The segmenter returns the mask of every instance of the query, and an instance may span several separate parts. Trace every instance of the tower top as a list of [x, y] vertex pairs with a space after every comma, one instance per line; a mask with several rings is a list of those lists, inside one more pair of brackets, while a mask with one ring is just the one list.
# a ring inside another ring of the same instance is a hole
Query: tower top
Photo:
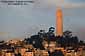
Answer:
[[56, 12], [56, 16], [61, 16], [62, 18], [62, 10], [59, 6]]

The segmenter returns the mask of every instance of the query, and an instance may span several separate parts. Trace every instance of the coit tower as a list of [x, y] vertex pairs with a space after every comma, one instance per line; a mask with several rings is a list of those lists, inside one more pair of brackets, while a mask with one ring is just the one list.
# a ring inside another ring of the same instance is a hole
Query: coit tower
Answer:
[[63, 34], [63, 20], [62, 9], [60, 8], [59, 7], [56, 11], [56, 35], [58, 36], [62, 36]]

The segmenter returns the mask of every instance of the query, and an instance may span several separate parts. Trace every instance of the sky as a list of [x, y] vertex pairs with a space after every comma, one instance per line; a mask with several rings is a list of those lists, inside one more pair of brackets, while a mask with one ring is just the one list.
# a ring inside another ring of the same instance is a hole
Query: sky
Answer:
[[37, 34], [37, 32], [41, 29], [46, 29], [44, 30], [48, 31], [48, 28], [52, 26], [56, 27], [55, 26], [55, 21], [56, 23], [55, 19], [56, 19], [55, 13], [57, 9], [57, 7], [61, 6], [60, 7], [62, 8], [63, 14], [63, 27], [64, 31], [67, 30], [69, 30], [73, 32], [73, 34], [78, 36], [80, 38], [78, 39], [85, 40], [85, 18], [84, 20], [85, 16], [85, 0], [32, 0], [35, 2], [33, 3], [28, 3], [28, 5], [8, 5], [5, 3], [1, 3], [0, 1], [0, 40], [5, 40], [12, 39], [16, 38], [23, 39], [27, 36], [34, 35], [32, 34]]

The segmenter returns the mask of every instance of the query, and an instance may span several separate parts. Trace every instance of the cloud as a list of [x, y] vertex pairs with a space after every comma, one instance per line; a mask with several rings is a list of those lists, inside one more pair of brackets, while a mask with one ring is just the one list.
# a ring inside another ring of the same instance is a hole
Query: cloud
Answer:
[[63, 0], [65, 1], [75, 3], [85, 3], [85, 0]]
[[[82, 0], [82, 1], [78, 0], [79, 1], [81, 1], [79, 2], [81, 3], [77, 2], [77, 0], [32, 0], [35, 2], [33, 4], [35, 5], [32, 7], [37, 8], [51, 8], [60, 6], [66, 8], [81, 8], [85, 7], [85, 2]], [[0, 5], [5, 5], [2, 3], [0, 3]], [[25, 0], [20, 0], [23, 1], [27, 1]], [[11, 0], [7, 0], [9, 1]], [[15, 4], [14, 6], [16, 6]]]
[[51, 7], [51, 8], [55, 6], [61, 6], [64, 2], [64, 0], [35, 0], [34, 7], [39, 8], [46, 8]]
[[34, 3], [35, 7], [40, 8], [46, 8], [56, 6], [56, 7], [59, 6], [66, 8], [81, 8], [85, 7], [85, 2], [81, 1], [80, 3], [75, 0], [76, 1], [67, 0], [69, 1], [65, 0], [36, 0], [35, 5]]
[[66, 5], [65, 3], [63, 7], [66, 8], [85, 8], [85, 3], [66, 3]]

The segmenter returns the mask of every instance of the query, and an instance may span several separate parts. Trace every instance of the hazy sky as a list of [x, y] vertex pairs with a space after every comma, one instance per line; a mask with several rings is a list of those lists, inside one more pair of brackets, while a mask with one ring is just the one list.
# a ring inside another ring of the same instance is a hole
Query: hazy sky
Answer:
[[64, 31], [66, 30], [70, 30], [81, 39], [85, 40], [85, 15], [85, 0], [60, 0], [62, 1], [58, 0], [32, 0], [36, 2], [32, 3], [27, 4], [29, 5], [9, 5], [2, 3], [0, 3], [0, 37], [1, 41], [3, 38], [4, 40], [9, 39], [19, 38], [23, 39], [28, 33], [28, 35], [35, 34], [41, 29], [49, 30], [47, 29], [52, 26], [56, 27], [55, 26], [55, 18], [56, 20], [55, 12], [57, 8], [57, 6], [61, 6], [61, 7], [63, 11], [63, 16], [64, 24], [63, 22], [64, 27]]

